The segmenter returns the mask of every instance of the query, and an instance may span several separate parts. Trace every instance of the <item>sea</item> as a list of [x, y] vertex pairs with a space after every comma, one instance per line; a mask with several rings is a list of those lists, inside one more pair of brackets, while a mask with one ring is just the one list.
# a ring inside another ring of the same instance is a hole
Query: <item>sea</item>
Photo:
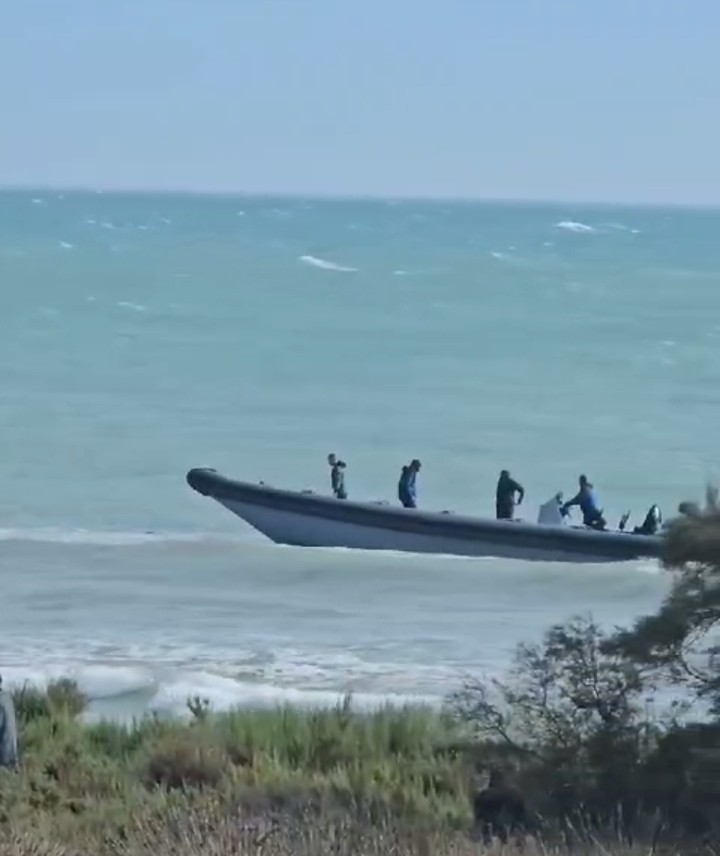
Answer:
[[651, 561], [592, 566], [274, 546], [217, 504], [192, 492], [184, 480], [189, 468], [207, 465], [233, 477], [294, 489], [329, 491], [328, 452], [345, 459], [351, 499], [395, 501], [399, 469], [413, 457], [422, 460], [418, 501], [423, 508], [492, 516], [497, 473], [507, 467], [527, 490], [520, 516], [536, 520], [538, 506], [559, 491], [571, 496], [581, 472], [595, 484], [612, 525], [628, 510], [635, 526], [656, 501], [668, 519], [683, 499], [701, 500], [720, 463], [720, 211], [546, 204], [87, 193], [41, 191], [0, 193], [0, 574], [3, 614], [0, 630], [0, 672], [10, 686], [70, 677], [88, 694], [94, 716], [131, 717], [148, 712], [184, 714], [188, 697], [199, 694], [219, 710], [237, 706], [332, 705], [349, 692], [359, 707], [418, 702], [439, 705], [468, 679], [503, 676], [518, 644], [538, 642], [550, 624], [585, 615], [610, 628], [627, 625], [660, 605], [672, 578]]

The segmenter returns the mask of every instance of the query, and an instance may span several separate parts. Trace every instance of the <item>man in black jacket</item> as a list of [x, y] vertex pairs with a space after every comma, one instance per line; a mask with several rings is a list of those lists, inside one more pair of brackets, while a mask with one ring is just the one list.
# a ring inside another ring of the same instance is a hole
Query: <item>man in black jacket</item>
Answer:
[[505, 519], [509, 520], [513, 519], [515, 507], [515, 495], [518, 494], [517, 505], [521, 504], [524, 497], [524, 488], [510, 476], [509, 470], [502, 470], [497, 484], [496, 493], [496, 516], [498, 520]]

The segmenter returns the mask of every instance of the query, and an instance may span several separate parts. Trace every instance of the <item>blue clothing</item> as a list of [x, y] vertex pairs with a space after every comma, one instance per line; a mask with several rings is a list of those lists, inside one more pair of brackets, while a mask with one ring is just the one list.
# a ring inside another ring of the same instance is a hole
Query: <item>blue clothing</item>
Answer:
[[412, 470], [408, 467], [403, 467], [402, 473], [398, 485], [398, 498], [404, 507], [416, 507], [416, 471]]
[[592, 487], [588, 486], [580, 490], [577, 495], [563, 505], [562, 510], [564, 514], [570, 507], [579, 506], [582, 512], [584, 523], [589, 524], [595, 522], [603, 514], [596, 493]]
[[14, 702], [11, 694], [4, 690], [0, 689], [0, 766], [12, 769], [16, 767], [18, 760], [17, 735]]
[[331, 484], [334, 495], [339, 499], [346, 499], [347, 495], [345, 487], [344, 472], [344, 468], [338, 464], [332, 465], [331, 474]]

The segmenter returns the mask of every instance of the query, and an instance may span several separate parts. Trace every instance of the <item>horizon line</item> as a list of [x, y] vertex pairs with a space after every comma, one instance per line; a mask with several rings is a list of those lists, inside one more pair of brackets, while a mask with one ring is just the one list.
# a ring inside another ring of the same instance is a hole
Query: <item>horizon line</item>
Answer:
[[697, 202], [664, 200], [650, 201], [636, 201], [605, 199], [578, 199], [558, 197], [543, 197], [459, 195], [389, 194], [317, 191], [252, 191], [235, 189], [225, 190], [178, 188], [128, 187], [68, 185], [51, 183], [46, 185], [34, 184], [0, 184], [0, 193], [39, 193], [46, 192], [81, 195], [194, 197], [232, 199], [305, 200], [335, 202], [354, 202], [474, 204], [558, 206], [571, 205], [595, 208], [602, 207], [643, 209], [674, 208], [694, 210], [720, 210], [720, 200], [715, 202]]

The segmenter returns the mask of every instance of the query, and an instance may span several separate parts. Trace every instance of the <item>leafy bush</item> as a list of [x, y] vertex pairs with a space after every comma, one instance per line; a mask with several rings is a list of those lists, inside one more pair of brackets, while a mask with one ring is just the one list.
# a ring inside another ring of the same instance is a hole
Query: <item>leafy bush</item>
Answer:
[[540, 814], [562, 818], [580, 813], [607, 822], [621, 805], [626, 812], [635, 803], [636, 786], [644, 758], [653, 748], [660, 732], [645, 714], [649, 690], [641, 670], [619, 655], [605, 652], [607, 637], [593, 621], [577, 617], [565, 625], [552, 626], [539, 645], [519, 645], [511, 672], [505, 680], [471, 681], [450, 700], [451, 707], [462, 720], [471, 724], [479, 738], [504, 748], [505, 761], [518, 768], [521, 787]]

